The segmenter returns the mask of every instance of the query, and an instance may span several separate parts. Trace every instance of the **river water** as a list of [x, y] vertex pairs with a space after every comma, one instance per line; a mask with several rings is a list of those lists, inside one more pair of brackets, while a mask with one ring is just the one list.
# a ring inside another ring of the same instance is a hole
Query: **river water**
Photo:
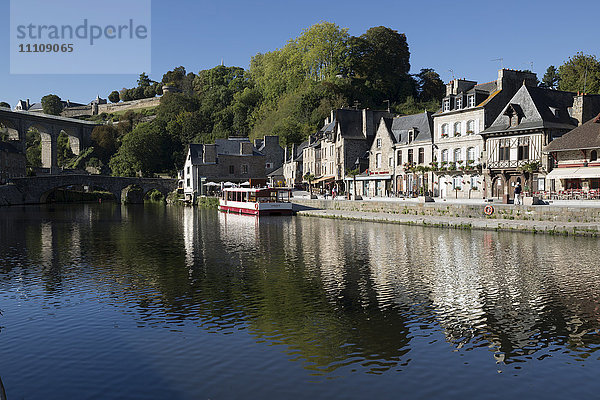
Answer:
[[106, 204], [0, 208], [0, 376], [9, 399], [158, 399], [309, 398], [338, 399], [385, 398], [555, 398], [597, 396], [600, 348], [600, 241], [596, 239], [440, 229], [298, 217], [262, 218], [220, 214], [216, 211], [155, 205], [129, 206]]

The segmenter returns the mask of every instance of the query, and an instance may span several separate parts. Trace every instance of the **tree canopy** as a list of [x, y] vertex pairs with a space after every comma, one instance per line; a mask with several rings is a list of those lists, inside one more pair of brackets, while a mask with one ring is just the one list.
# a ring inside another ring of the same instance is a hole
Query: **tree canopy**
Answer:
[[558, 85], [559, 90], [578, 92], [593, 94], [600, 94], [600, 61], [593, 55], [587, 55], [580, 52], [573, 56], [564, 64], [559, 67], [559, 73], [560, 79]]
[[63, 104], [59, 96], [52, 94], [42, 97], [41, 101], [43, 112], [50, 115], [60, 115], [63, 110]]

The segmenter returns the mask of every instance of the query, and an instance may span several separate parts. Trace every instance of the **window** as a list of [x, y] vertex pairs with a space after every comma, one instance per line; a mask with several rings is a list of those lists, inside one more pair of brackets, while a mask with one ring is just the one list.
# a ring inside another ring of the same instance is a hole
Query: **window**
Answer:
[[397, 153], [397, 165], [400, 166], [402, 165], [402, 152], [400, 149]]
[[188, 166], [187, 169], [187, 174], [189, 175], [191, 172], [191, 167]]
[[229, 174], [234, 174], [235, 172], [234, 165], [230, 165], [229, 168]]
[[414, 130], [410, 130], [408, 134], [408, 141], [409, 143], [413, 142], [414, 138]]
[[267, 169], [271, 169], [273, 166], [273, 164], [271, 163], [266, 163], [265, 168]]
[[457, 176], [453, 178], [453, 189], [456, 190], [460, 190], [462, 187], [462, 176]]
[[470, 185], [472, 190], [476, 190], [478, 189], [479, 181], [479, 176], [472, 176], [471, 179]]
[[449, 127], [448, 124], [443, 124], [441, 127], [441, 137], [447, 137], [448, 135], [448, 131]]
[[424, 148], [419, 148], [418, 151], [418, 162], [419, 164], [423, 164], [425, 162], [424, 159]]
[[376, 146], [377, 148], [381, 148], [381, 140], [379, 137], [376, 142]]
[[467, 160], [474, 161], [475, 161], [475, 148], [473, 147], [469, 147], [467, 150]]
[[545, 191], [545, 178], [538, 178], [538, 191]]
[[441, 161], [447, 163], [448, 161], [449, 152], [448, 149], [443, 149], [441, 153]]
[[191, 186], [191, 182], [190, 178], [187, 178], [186, 182], [186, 186], [189, 187]]
[[456, 122], [454, 125], [454, 136], [460, 136], [461, 134], [461, 122]]
[[592, 150], [590, 154], [590, 158], [589, 160], [590, 162], [597, 161], [597, 152], [596, 150]]
[[462, 100], [463, 102], [462, 95], [461, 97], [457, 97], [455, 100], [455, 109], [462, 109]]
[[476, 95], [473, 94], [469, 95], [467, 100], [468, 102], [468, 107], [475, 107], [475, 96]]
[[529, 160], [529, 139], [528, 137], [518, 138], [518, 160]]
[[502, 139], [498, 141], [499, 149], [499, 161], [506, 161], [510, 160], [510, 139]]
[[413, 149], [409, 149], [408, 152], [408, 156], [407, 161], [409, 164], [413, 164]]
[[389, 157], [388, 162], [388, 167], [392, 167], [393, 165], [393, 157]]
[[460, 148], [458, 148], [454, 150], [454, 161], [457, 162], [462, 160], [462, 152]]
[[475, 132], [475, 122], [474, 120], [471, 120], [467, 121], [467, 128], [466, 133], [467, 135], [476, 133]]
[[376, 156], [376, 168], [381, 168], [382, 159], [382, 155], [381, 153], [377, 153]]
[[450, 111], [450, 99], [446, 99], [444, 100], [443, 101], [443, 111]]
[[248, 173], [249, 169], [249, 166], [247, 164], [243, 164], [241, 167], [241, 173], [244, 174], [248, 174], [249, 172]]

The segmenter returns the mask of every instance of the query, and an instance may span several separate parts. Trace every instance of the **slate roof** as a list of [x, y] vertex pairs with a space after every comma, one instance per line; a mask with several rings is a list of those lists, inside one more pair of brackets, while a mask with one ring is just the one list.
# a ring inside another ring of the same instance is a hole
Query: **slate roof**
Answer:
[[[252, 143], [248, 138], [244, 137], [245, 138], [238, 138], [218, 139], [214, 140], [217, 147], [217, 155], [240, 155], [240, 143], [245, 142]], [[253, 144], [253, 155], [264, 155], [258, 151]]]
[[550, 152], [600, 148], [600, 113], [598, 116], [576, 128], [560, 137], [555, 139], [546, 146], [545, 150]]
[[268, 174], [267, 175], [267, 176], [272, 177], [279, 176], [283, 176], [283, 166], [282, 166], [272, 172]]
[[298, 156], [292, 161], [296, 161], [301, 162], [303, 159], [303, 150], [309, 146], [309, 145], [308, 141], [305, 141], [297, 147], [296, 151], [298, 152]]
[[474, 87], [467, 91], [467, 93], [473, 93], [476, 91], [481, 91], [486, 92], [491, 94], [493, 92], [497, 90], [497, 81], [491, 81], [493, 82], [489, 82], [475, 85]]
[[[215, 141], [217, 157], [220, 155], [232, 155], [241, 156], [240, 151], [240, 143], [245, 142], [251, 143], [248, 138], [230, 138], [226, 139], [216, 139]], [[198, 165], [203, 164], [203, 157], [204, 144], [190, 144], [189, 149], [191, 152], [191, 159], [192, 165]], [[253, 145], [253, 156], [264, 156], [264, 154], [260, 153]]]
[[[409, 131], [415, 127], [418, 131], [416, 135], [413, 139], [413, 142], [431, 142], [433, 134], [433, 122], [432, 117], [433, 113], [428, 111], [418, 114], [395, 117], [391, 123], [391, 129], [388, 128], [392, 133], [395, 143], [408, 143], [409, 135]], [[383, 117], [383, 121], [387, 124], [389, 124], [389, 119]]]
[[[572, 107], [575, 94], [570, 92], [565, 92], [523, 85], [511, 99], [490, 127], [480, 133], [484, 136], [491, 134], [515, 132], [532, 129], [554, 128], [561, 129], [572, 129], [578, 124], [569, 114], [569, 107]], [[520, 114], [520, 123], [516, 126], [510, 128], [510, 119], [505, 113], [510, 106]]]

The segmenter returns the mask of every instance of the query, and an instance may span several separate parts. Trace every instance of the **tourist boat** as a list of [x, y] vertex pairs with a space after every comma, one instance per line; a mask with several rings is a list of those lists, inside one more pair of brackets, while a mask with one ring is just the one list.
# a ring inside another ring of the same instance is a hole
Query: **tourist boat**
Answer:
[[292, 207], [290, 200], [290, 193], [291, 189], [287, 188], [225, 188], [222, 193], [219, 204], [219, 211], [263, 216], [264, 215], [289, 215], [293, 214]]

